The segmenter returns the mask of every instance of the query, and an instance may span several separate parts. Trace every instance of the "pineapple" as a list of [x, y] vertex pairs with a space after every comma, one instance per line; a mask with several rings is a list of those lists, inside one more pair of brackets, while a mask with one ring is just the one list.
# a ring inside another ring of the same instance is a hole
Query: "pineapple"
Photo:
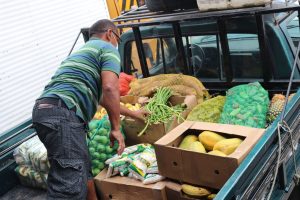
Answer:
[[[284, 106], [285, 100], [285, 96], [281, 94], [274, 94], [274, 95], [271, 100], [271, 105], [270, 103], [269, 109], [267, 115], [267, 126], [269, 126], [277, 117], [282, 111]], [[296, 94], [294, 93], [292, 94], [290, 94], [289, 98], [288, 96], [288, 101], [290, 101], [293, 97]]]
[[281, 94], [274, 94], [273, 98], [272, 96], [271, 104], [274, 103], [279, 100], [283, 100], [284, 101], [285, 100], [285, 96]]
[[275, 101], [271, 101], [271, 102], [268, 113], [267, 114], [267, 120], [268, 124], [271, 124], [277, 117], [282, 111], [284, 106], [285, 100], [279, 99]]
[[288, 96], [288, 101], [290, 101], [296, 93], [292, 93], [293, 94], [290, 94], [289, 98]]

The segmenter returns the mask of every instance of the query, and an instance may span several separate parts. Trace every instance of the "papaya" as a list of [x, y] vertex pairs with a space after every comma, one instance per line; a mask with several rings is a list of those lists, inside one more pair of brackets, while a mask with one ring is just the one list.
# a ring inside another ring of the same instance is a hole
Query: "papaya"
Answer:
[[198, 140], [197, 136], [193, 135], [189, 135], [185, 136], [181, 143], [180, 142], [179, 148], [185, 149], [189, 149], [187, 148], [194, 142]]
[[188, 150], [201, 153], [206, 153], [206, 151], [204, 147], [201, 142], [197, 141], [193, 142], [188, 148]]
[[199, 137], [199, 141], [202, 143], [205, 148], [205, 149], [210, 151], [213, 150], [215, 144], [220, 141], [226, 139], [226, 138], [214, 132], [210, 131], [202, 131], [204, 132], [200, 133], [198, 137]]
[[240, 138], [230, 138], [232, 139], [228, 139], [222, 140], [216, 143], [213, 149], [214, 151], [217, 150], [222, 152], [227, 155], [228, 155], [234, 152], [238, 146], [242, 143], [243, 139], [242, 141]]
[[209, 152], [208, 153], [208, 154], [213, 155], [220, 156], [224, 157], [227, 156], [226, 154], [218, 150], [214, 150]]

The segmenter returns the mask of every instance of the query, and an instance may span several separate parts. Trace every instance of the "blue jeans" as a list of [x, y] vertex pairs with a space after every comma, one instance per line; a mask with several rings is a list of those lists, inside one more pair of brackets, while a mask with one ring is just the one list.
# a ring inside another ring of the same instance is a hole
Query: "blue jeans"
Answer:
[[85, 200], [87, 195], [87, 180], [93, 178], [91, 172], [91, 166], [86, 139], [87, 130], [85, 124], [75, 113], [64, 106], [63, 102], [58, 99], [59, 104], [55, 105], [43, 103], [38, 99], [34, 107], [32, 117], [33, 125], [36, 130], [38, 136], [45, 146], [47, 150], [50, 167], [47, 183], [48, 187], [47, 194], [47, 199], [60, 199]]

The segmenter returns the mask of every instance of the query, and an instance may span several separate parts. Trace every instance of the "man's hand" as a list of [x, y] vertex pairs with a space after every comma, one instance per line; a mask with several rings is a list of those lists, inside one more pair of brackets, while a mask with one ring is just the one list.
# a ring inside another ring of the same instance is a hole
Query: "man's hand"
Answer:
[[114, 143], [114, 142], [116, 139], [119, 145], [118, 151], [118, 155], [122, 155], [121, 154], [124, 150], [125, 149], [125, 145], [124, 138], [120, 130], [114, 131], [112, 130], [110, 133], [110, 147], [113, 147]]
[[150, 113], [144, 109], [139, 109], [141, 110], [133, 111], [131, 116], [130, 117], [143, 121], [145, 121], [147, 117]]

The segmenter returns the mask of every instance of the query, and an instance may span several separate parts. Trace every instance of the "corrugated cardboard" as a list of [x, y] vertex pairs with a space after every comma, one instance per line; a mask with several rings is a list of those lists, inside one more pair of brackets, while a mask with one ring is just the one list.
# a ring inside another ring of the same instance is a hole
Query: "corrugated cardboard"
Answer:
[[[148, 143], [152, 144], [158, 140], [171, 130], [175, 128], [179, 124], [177, 118], [172, 119], [167, 123], [163, 123], [149, 126], [143, 135], [139, 137], [137, 136], [144, 128], [146, 124], [144, 122], [127, 117], [125, 117], [124, 121], [123, 119], [124, 130], [126, 134], [126, 145], [133, 145], [143, 143]], [[174, 105], [182, 104], [183, 103], [187, 105], [187, 109], [182, 113], [182, 117], [185, 119], [190, 112], [197, 104], [197, 98], [193, 95], [184, 97], [180, 96], [172, 96], [170, 99], [171, 104]], [[121, 98], [121, 102], [125, 103], [129, 103], [133, 104], [138, 103], [138, 97], [130, 96], [125, 96]]]
[[101, 200], [135, 200], [139, 199], [144, 200], [167, 200], [165, 190], [166, 181], [162, 181], [154, 184], [145, 185], [140, 181], [130, 178], [117, 176], [109, 178], [105, 178], [106, 176], [107, 170], [103, 170], [95, 177], [95, 181], [97, 192], [101, 196]]
[[[192, 184], [214, 188], [219, 190], [225, 183], [249, 152], [263, 134], [265, 130], [263, 129], [251, 128], [242, 126], [219, 124], [211, 123], [186, 121], [174, 129], [154, 144], [159, 170], [160, 174], [166, 177]], [[244, 140], [235, 152], [226, 157], [217, 156], [201, 153], [194, 152], [177, 148], [184, 137], [188, 133], [192, 133], [196, 135], [205, 130], [208, 130], [232, 137], [240, 137]]]

